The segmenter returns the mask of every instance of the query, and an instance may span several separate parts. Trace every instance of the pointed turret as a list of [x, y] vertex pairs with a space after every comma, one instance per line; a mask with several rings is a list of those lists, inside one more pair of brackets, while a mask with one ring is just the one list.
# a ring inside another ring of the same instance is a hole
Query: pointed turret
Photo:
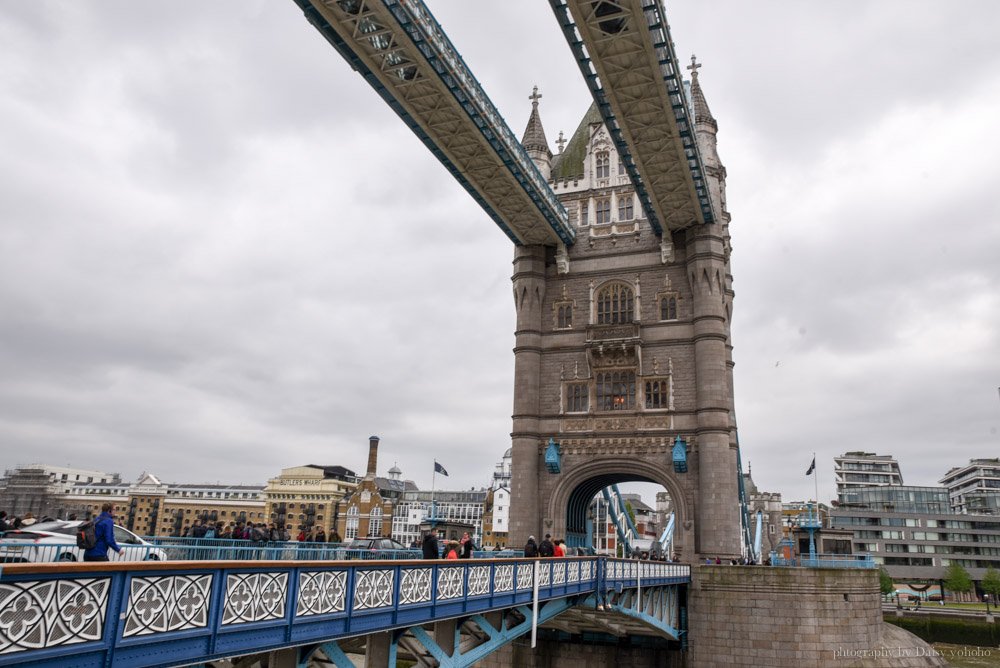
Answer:
[[692, 64], [687, 68], [692, 71], [691, 78], [691, 94], [696, 124], [705, 124], [711, 126], [716, 132], [718, 128], [716, 119], [712, 115], [699, 82], [697, 70], [702, 66], [696, 62], [696, 57], [692, 55]]
[[552, 154], [549, 148], [538, 110], [538, 100], [543, 96], [538, 91], [538, 87], [534, 85], [533, 92], [528, 98], [532, 100], [532, 110], [521, 142], [528, 154], [540, 171], [545, 179], [550, 178]]
[[728, 222], [725, 200], [725, 185], [726, 171], [720, 160], [717, 149], [717, 139], [718, 125], [709, 108], [699, 81], [698, 70], [701, 66], [696, 60], [696, 56], [692, 56], [691, 63], [687, 68], [691, 71], [691, 85], [690, 89], [695, 120], [695, 133], [699, 150], [709, 181], [713, 204], [717, 215], [722, 217], [723, 222]]

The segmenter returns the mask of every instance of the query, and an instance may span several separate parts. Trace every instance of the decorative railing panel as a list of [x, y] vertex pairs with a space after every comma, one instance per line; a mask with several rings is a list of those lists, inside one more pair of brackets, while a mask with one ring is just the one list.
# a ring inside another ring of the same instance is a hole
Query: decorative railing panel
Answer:
[[110, 577], [67, 579], [0, 583], [0, 654], [5, 654], [98, 641], [103, 637], [111, 581]]
[[75, 665], [136, 666], [154, 654], [161, 665], [200, 663], [215, 657], [247, 654], [432, 622], [437, 618], [477, 614], [531, 603], [534, 593], [537, 568], [539, 601], [594, 594], [601, 590], [640, 588], [689, 582], [689, 567], [677, 564], [643, 563], [587, 556], [580, 558], [469, 560], [457, 562], [432, 561], [332, 562], [178, 562], [78, 564], [30, 564], [5, 566], [0, 593], [0, 662], [13, 665], [61, 665], [71, 660]]
[[206, 628], [208, 621], [208, 612], [213, 574], [197, 575], [178, 575], [162, 577], [132, 577], [130, 584], [123, 637], [132, 637], [187, 629]]

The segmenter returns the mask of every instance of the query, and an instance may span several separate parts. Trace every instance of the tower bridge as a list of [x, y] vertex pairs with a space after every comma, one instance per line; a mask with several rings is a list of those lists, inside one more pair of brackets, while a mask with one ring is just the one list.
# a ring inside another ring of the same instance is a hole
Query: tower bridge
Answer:
[[[0, 664], [24, 666], [258, 666], [354, 665], [348, 655], [362, 653], [368, 666], [394, 666], [399, 658], [420, 666], [471, 666], [539, 628], [568, 637], [645, 638], [662, 650], [691, 646], [692, 665], [724, 664], [732, 653], [777, 664], [823, 665], [823, 639], [847, 651], [872, 650], [882, 640], [876, 578], [869, 572], [809, 577], [765, 568], [690, 567], [708, 556], [729, 560], [752, 549], [748, 518], [741, 512], [730, 327], [733, 299], [725, 171], [716, 150], [717, 122], [710, 112], [694, 60], [684, 83], [661, 0], [549, 0], [594, 100], [570, 139], [553, 154], [545, 137], [537, 89], [522, 140], [518, 140], [421, 0], [295, 0], [307, 19], [412, 130], [514, 244], [513, 294], [516, 313], [510, 545], [547, 532], [585, 546], [593, 534], [589, 503], [602, 490], [625, 481], [653, 481], [669, 491], [674, 514], [673, 554], [686, 564], [626, 561], [608, 557], [450, 562], [207, 562], [7, 566], [0, 581]], [[820, 627], [809, 647], [787, 650], [784, 626], [755, 613], [749, 593]], [[507, 655], [499, 665], [537, 665], [533, 654]], [[552, 642], [550, 648], [572, 648], [573, 642]], [[744, 614], [729, 615], [735, 599]], [[567, 654], [560, 666], [582, 660]], [[711, 638], [699, 652], [698, 637]], [[753, 635], [754, 648], [739, 644]]]
[[553, 155], [545, 136], [536, 87], [527, 127], [519, 142], [428, 9], [420, 0], [295, 0], [309, 21], [415, 133], [515, 244], [513, 284], [516, 311], [511, 542], [517, 545], [533, 534], [565, 535], [571, 544], [588, 544], [588, 499], [608, 484], [638, 480], [658, 483], [670, 492], [676, 515], [675, 551], [683, 559], [744, 556], [750, 547], [741, 533], [730, 332], [733, 299], [724, 170], [715, 148], [716, 127], [692, 63], [688, 97], [661, 0], [551, 0], [550, 4], [595, 102], [566, 146]]

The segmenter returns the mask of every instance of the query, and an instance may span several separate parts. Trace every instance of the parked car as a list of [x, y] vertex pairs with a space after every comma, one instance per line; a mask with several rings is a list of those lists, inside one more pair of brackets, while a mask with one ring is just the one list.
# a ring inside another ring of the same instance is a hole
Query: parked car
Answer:
[[[76, 540], [77, 529], [82, 521], [56, 521], [38, 523], [19, 529], [9, 530], [0, 535], [0, 562], [39, 562], [62, 561], [83, 561], [83, 550], [77, 547]], [[108, 556], [110, 561], [158, 561], [167, 559], [167, 553], [162, 549], [152, 545], [125, 528], [115, 525], [113, 530], [116, 543], [123, 549], [121, 555], [109, 549]]]
[[596, 556], [596, 550], [591, 546], [577, 546], [567, 548], [567, 556]]
[[346, 549], [351, 550], [386, 551], [414, 551], [389, 538], [368, 537], [370, 538], [359, 538], [352, 540]]

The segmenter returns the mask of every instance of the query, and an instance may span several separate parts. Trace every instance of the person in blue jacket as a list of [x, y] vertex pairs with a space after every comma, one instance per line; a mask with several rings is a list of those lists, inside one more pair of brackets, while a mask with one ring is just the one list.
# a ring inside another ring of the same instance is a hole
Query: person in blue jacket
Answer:
[[84, 561], [108, 561], [107, 552], [109, 548], [114, 549], [119, 555], [123, 551], [114, 538], [114, 521], [111, 512], [114, 504], [106, 502], [102, 506], [102, 511], [95, 523], [95, 532], [96, 542], [94, 547], [84, 552]]

